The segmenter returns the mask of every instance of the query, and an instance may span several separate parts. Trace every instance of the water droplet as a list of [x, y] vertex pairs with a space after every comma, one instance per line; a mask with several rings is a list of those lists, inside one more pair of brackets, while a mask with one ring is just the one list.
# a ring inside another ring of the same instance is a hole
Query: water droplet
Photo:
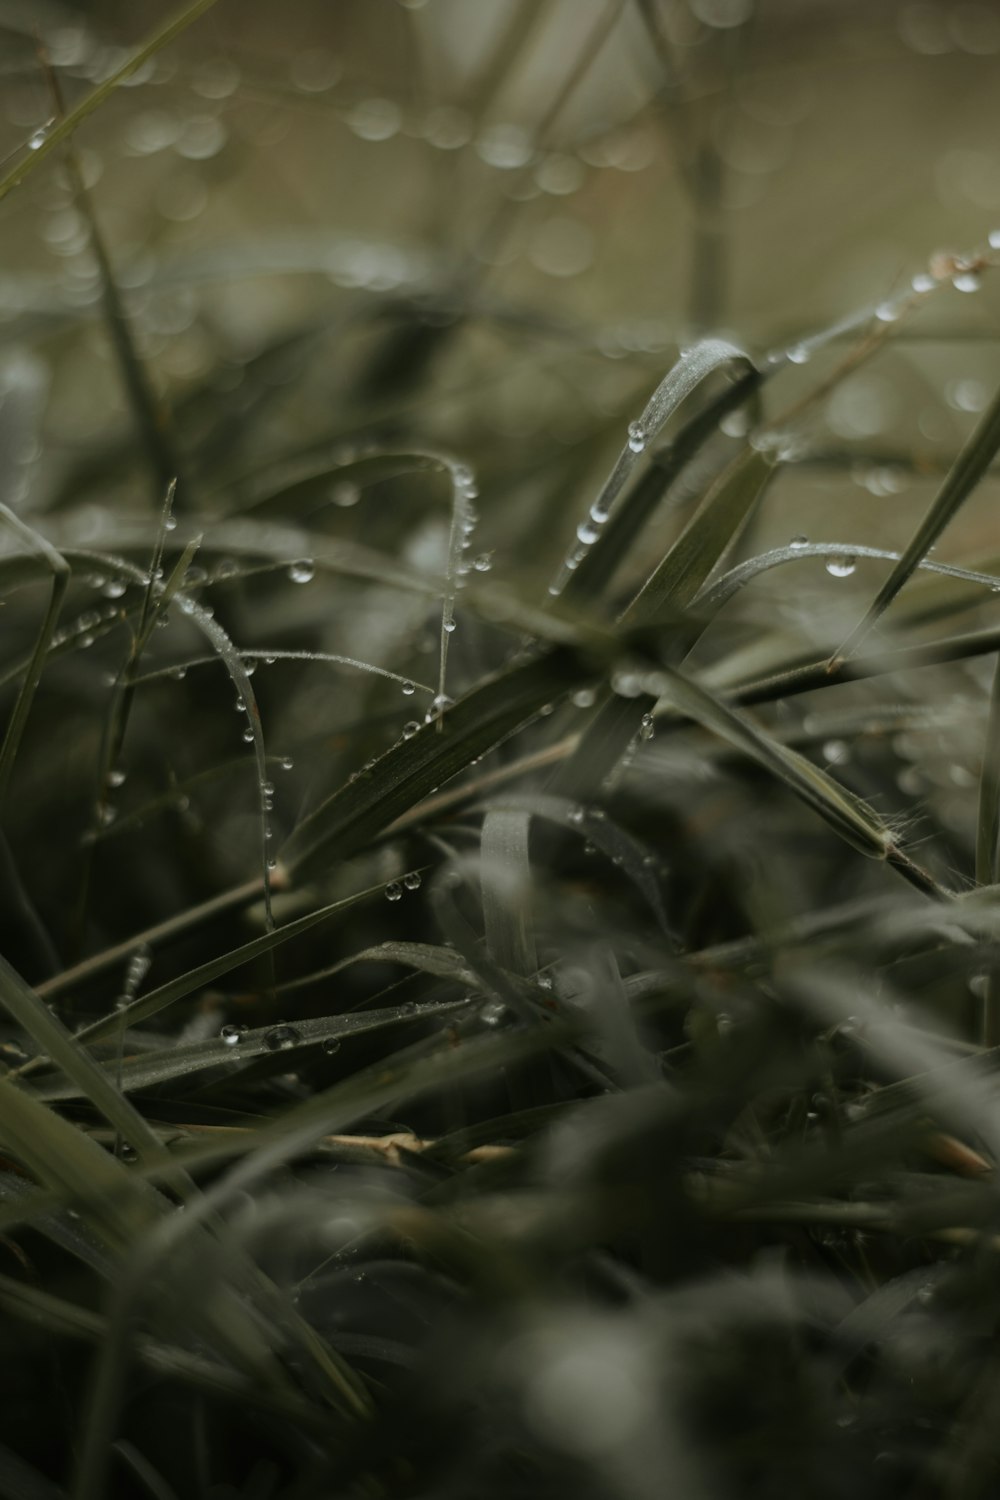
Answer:
[[402, 120], [402, 115], [399, 105], [391, 100], [383, 98], [372, 98], [358, 103], [350, 112], [347, 118], [348, 127], [361, 139], [371, 141], [383, 141], [389, 139], [399, 131]]
[[851, 576], [856, 570], [856, 559], [852, 556], [846, 555], [842, 557], [828, 559], [826, 563], [826, 570], [832, 577], [841, 578]]
[[107, 779], [107, 786], [111, 788], [118, 788], [122, 786], [126, 780], [127, 774], [126, 770], [122, 767], [118, 766], [113, 768], [108, 772]]
[[396, 881], [392, 881], [386, 885], [384, 894], [389, 902], [397, 902], [402, 898], [403, 892], [402, 885]]
[[983, 382], [973, 379], [961, 379], [949, 383], [946, 389], [946, 397], [950, 405], [959, 410], [974, 413], [983, 411], [988, 401], [988, 391]]
[[201, 585], [207, 581], [208, 575], [205, 569], [200, 566], [195, 565], [188, 568], [184, 573], [182, 582], [184, 587], [191, 587]]
[[280, 758], [279, 763], [282, 770], [289, 771], [293, 768], [294, 762], [291, 756], [286, 755]]
[[176, 530], [178, 522], [175, 516], [169, 514], [163, 522], [164, 530], [170, 532]]
[[922, 295], [926, 294], [933, 290], [937, 284], [935, 279], [929, 272], [920, 272], [913, 276], [910, 284], [913, 291]]
[[168, 668], [168, 674], [174, 679], [181, 682], [186, 677], [187, 669], [186, 665], [179, 664]]
[[982, 973], [971, 976], [968, 981], [968, 989], [973, 996], [978, 999], [985, 999], [988, 993], [990, 978], [987, 973]]
[[109, 827], [115, 820], [117, 816], [117, 809], [105, 802], [100, 802], [96, 808], [96, 818], [100, 827]]
[[341, 1049], [341, 1040], [336, 1037], [330, 1037], [325, 1039], [322, 1045], [323, 1052], [328, 1055], [334, 1055]]
[[361, 491], [359, 486], [347, 481], [339, 481], [331, 487], [330, 498], [333, 504], [341, 508], [350, 508], [357, 504], [361, 497]]
[[728, 29], [743, 25], [751, 16], [754, 9], [754, 0], [690, 0], [691, 9], [697, 18], [706, 25], [714, 29]]
[[404, 696], [412, 696], [415, 691], [415, 686], [413, 682], [409, 680], [403, 682], [401, 690]]
[[798, 344], [790, 347], [786, 352], [788, 360], [792, 363], [798, 365], [802, 365], [808, 362], [811, 357], [811, 350], [806, 344]]
[[642, 718], [639, 731], [639, 738], [643, 741], [649, 741], [654, 737], [655, 731], [654, 719], [652, 713], [645, 713]]
[[647, 440], [647, 434], [640, 421], [633, 421], [628, 424], [628, 446], [631, 451], [641, 453], [645, 448]]
[[822, 747], [822, 754], [827, 763], [833, 765], [842, 764], [848, 761], [850, 757], [849, 747], [845, 741], [837, 739], [833, 739], [825, 742]]
[[271, 1051], [288, 1050], [296, 1046], [301, 1040], [299, 1032], [292, 1026], [285, 1024], [279, 1024], [271, 1029], [265, 1036], [265, 1046]]
[[808, 546], [808, 538], [804, 535], [800, 534], [792, 537], [789, 543], [790, 547], [797, 550]]
[[1000, 249], [1000, 230], [992, 230], [988, 236], [988, 242], [990, 247], [994, 249]]
[[449, 617], [443, 620], [443, 630], [449, 634], [453, 633], [457, 627], [457, 622], [453, 617]]
[[497, 123], [485, 128], [476, 143], [476, 151], [485, 163], [501, 170], [512, 170], [525, 166], [531, 159], [534, 147], [530, 136], [522, 127], [513, 124]]
[[422, 878], [419, 872], [413, 871], [406, 874], [403, 878], [403, 885], [408, 890], [416, 890], [422, 885]]
[[221, 1027], [219, 1036], [226, 1046], [234, 1046], [238, 1045], [246, 1031], [246, 1027], [238, 1024], [226, 1024]]
[[429, 722], [441, 718], [446, 710], [453, 705], [453, 700], [446, 695], [440, 694], [436, 694], [432, 701], [431, 708], [425, 716], [425, 722]]
[[961, 270], [952, 277], [952, 286], [960, 292], [971, 293], [978, 291], [981, 285], [980, 275], [971, 270]]
[[418, 721], [411, 720], [404, 724], [402, 731], [402, 735], [403, 739], [410, 739], [418, 732], [421, 726]]
[[613, 673], [612, 680], [612, 690], [621, 697], [632, 698], [639, 697], [642, 692], [642, 680], [640, 675], [635, 671], [620, 670]]
[[242, 737], [245, 743], [253, 743], [255, 737], [253, 726], [249, 726], [244, 729]]
[[493, 554], [489, 552], [480, 553], [474, 560], [473, 565], [474, 570], [480, 573], [486, 573], [491, 570]]
[[598, 528], [593, 525], [589, 520], [585, 520], [577, 528], [576, 534], [578, 539], [586, 546], [590, 546], [597, 540], [600, 533]]
[[484, 1024], [491, 1027], [496, 1027], [502, 1024], [507, 1014], [507, 1009], [500, 1001], [492, 1000], [484, 1005], [480, 1015]]
[[315, 574], [315, 565], [311, 559], [299, 559], [288, 566], [288, 577], [292, 581], [301, 585], [310, 582]]
[[36, 151], [40, 149], [48, 137], [52, 128], [55, 123], [55, 119], [51, 118], [36, 129], [29, 138], [28, 143], [28, 149], [32, 151]]
[[104, 582], [101, 588], [102, 595], [108, 598], [120, 598], [125, 592], [127, 587], [127, 583], [124, 579], [115, 577]]
[[595, 690], [591, 688], [584, 688], [579, 690], [572, 695], [572, 702], [577, 708], [585, 709], [593, 706], [596, 698]]
[[575, 806], [569, 810], [567, 817], [569, 822], [574, 825], [582, 825], [585, 818], [585, 809], [580, 806]]

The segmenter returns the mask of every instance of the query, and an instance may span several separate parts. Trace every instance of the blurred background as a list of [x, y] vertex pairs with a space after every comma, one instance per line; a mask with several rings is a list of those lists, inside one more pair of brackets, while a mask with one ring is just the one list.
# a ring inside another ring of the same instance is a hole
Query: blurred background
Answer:
[[[508, 441], [573, 446], [653, 384], [685, 342], [704, 330], [724, 330], [759, 353], [899, 291], [937, 253], [981, 249], [1000, 212], [996, 71], [1000, 50], [1000, 12], [994, 4], [916, 0], [872, 6], [807, 0], [427, 0], [222, 0], [131, 79], [77, 133], [80, 164], [144, 358], [177, 413], [178, 440], [206, 481], [308, 441], [387, 422], [500, 457]], [[21, 475], [22, 503], [47, 506], [55, 480], [73, 474], [79, 500], [82, 456], [129, 440], [129, 409], [100, 316], [98, 275], [73, 190], [55, 154], [0, 206], [4, 250], [0, 288], [4, 383], [19, 393], [18, 407], [44, 412], [46, 462]], [[943, 295], [902, 333], [888, 362], [839, 390], [825, 412], [828, 437], [859, 451], [894, 442], [927, 451], [953, 446], [983, 402], [994, 367], [997, 295], [987, 283], [979, 296]], [[70, 107], [174, 12], [158, 0], [73, 5], [3, 0], [1, 153], [9, 167], [56, 112], [37, 46], [41, 38]], [[273, 392], [238, 455], [205, 432], [210, 414], [241, 405], [252, 374]], [[247, 363], [280, 346], [264, 372]]]
[[[393, 590], [336, 578], [321, 594], [237, 577], [233, 556], [286, 561], [302, 553], [342, 566], [350, 545], [371, 550], [439, 586], [449, 528], [432, 475], [350, 467], [366, 449], [446, 451], [475, 471], [481, 572], [538, 600], [640, 410], [681, 350], [706, 332], [726, 335], [760, 361], [781, 350], [757, 413], [788, 446], [750, 541], [755, 551], [802, 535], [821, 543], [904, 545], [997, 385], [1000, 290], [989, 235], [1000, 226], [1000, 9], [992, 4], [912, 0], [875, 5], [796, 0], [221, 0], [118, 87], [75, 133], [75, 164], [53, 149], [0, 204], [0, 486], [4, 500], [55, 542], [146, 561], [167, 477], [179, 474], [177, 542], [205, 534], [197, 566], [226, 629], [241, 646], [339, 651], [431, 683], [441, 642], [433, 597], [403, 607]], [[72, 108], [176, 13], [160, 0], [71, 4], [0, 0], [0, 155], [8, 172], [42, 145], [61, 109]], [[376, 725], [353, 687], [341, 696], [285, 663], [280, 702], [266, 703], [278, 751], [295, 750], [300, 810], [400, 733], [396, 688]], [[699, 663], [772, 632], [822, 652], [842, 638], [886, 574], [865, 559], [835, 577], [816, 559], [755, 583], [734, 626], [708, 632]], [[150, 796], [181, 799], [188, 864], [209, 891], [244, 877], [257, 826], [251, 806], [196, 822], [198, 768], [231, 753], [231, 714], [208, 750], [172, 715], [182, 689], [159, 683], [165, 718], [150, 717]], [[96, 756], [109, 660], [100, 647], [51, 674], [53, 726], [32, 731], [38, 798], [65, 789], [62, 829], [93, 836], [93, 800], [80, 755]], [[967, 720], [980, 714], [987, 664], [973, 661], [954, 672], [924, 765], [936, 756], [945, 823], [967, 835], [976, 765]], [[126, 890], [112, 888], [102, 916], [105, 933], [132, 929], [179, 899], [138, 841]], [[935, 557], [996, 570], [995, 481], [987, 479], [942, 538]], [[649, 535], [652, 557], [747, 432], [727, 420], [703, 469], [677, 488]], [[101, 569], [80, 588], [72, 646], [112, 629], [124, 585]], [[510, 647], [463, 625], [451, 650], [453, 693]], [[219, 694], [189, 679], [184, 691], [207, 737]], [[54, 922], [79, 877], [70, 869], [49, 898]], [[814, 346], [802, 340], [844, 320], [842, 334]], [[26, 615], [22, 650], [30, 651], [37, 620]], [[121, 330], [141, 370], [129, 378]]]

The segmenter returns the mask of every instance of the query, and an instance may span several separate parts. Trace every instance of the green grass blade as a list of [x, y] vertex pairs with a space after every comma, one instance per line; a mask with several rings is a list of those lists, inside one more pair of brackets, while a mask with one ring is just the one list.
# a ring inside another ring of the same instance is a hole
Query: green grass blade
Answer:
[[565, 600], [599, 597], [633, 546], [641, 545], [645, 531], [670, 488], [685, 468], [717, 432], [720, 421], [747, 401], [758, 387], [763, 376], [752, 366], [685, 425], [672, 442], [653, 454], [649, 470], [627, 494], [610, 516], [599, 540], [579, 563], [563, 590]]
[[928, 894], [943, 895], [931, 878], [912, 863], [898, 846], [894, 836], [870, 806], [837, 783], [829, 774], [789, 747], [780, 744], [749, 719], [739, 714], [701, 687], [674, 670], [667, 668], [648, 674], [648, 686], [673, 703], [678, 709], [730, 743], [772, 774], [818, 814], [851, 846], [871, 858], [884, 860]]
[[712, 372], [735, 362], [750, 364], [749, 356], [736, 346], [722, 339], [705, 339], [683, 354], [657, 387], [638, 419], [629, 425], [629, 434], [611, 472], [578, 529], [578, 540], [549, 589], [550, 595], [557, 596], [567, 587], [575, 568], [582, 564], [591, 546], [598, 544], [599, 536], [618, 498], [639, 462], [641, 456], [676, 410]]
[[0, 1003], [12, 1018], [31, 1036], [43, 1053], [75, 1083], [81, 1096], [88, 1098], [95, 1108], [131, 1142], [140, 1156], [159, 1158], [163, 1153], [159, 1140], [144, 1118], [121, 1095], [110, 1076], [98, 1066], [57, 1017], [37, 996], [7, 961], [0, 955]]
[[0, 805], [5, 798], [13, 765], [42, 672], [50, 649], [62, 603], [70, 578], [70, 568], [65, 558], [42, 537], [18, 518], [6, 505], [0, 504], [0, 518], [12, 530], [19, 540], [39, 555], [52, 579], [49, 602], [37, 635], [34, 650], [24, 669], [24, 676], [0, 748]]
[[531, 919], [532, 901], [530, 864], [528, 846], [531, 814], [511, 807], [489, 810], [484, 818], [481, 842], [480, 881], [487, 950], [495, 963], [505, 971], [524, 977], [534, 974], [538, 968]]
[[0, 1080], [0, 1140], [44, 1188], [51, 1189], [61, 1204], [85, 1206], [88, 1220], [112, 1250], [122, 1251], [161, 1213], [166, 1204], [143, 1181], [71, 1123], [7, 1079]]
[[303, 879], [356, 852], [424, 796], [461, 771], [520, 726], [544, 706], [594, 675], [596, 663], [588, 653], [557, 647], [546, 654], [492, 676], [446, 711], [437, 723], [425, 724], [411, 739], [402, 741], [333, 795], [295, 829], [281, 852], [281, 860], [295, 879]]
[[[235, 1068], [256, 1058], [274, 1056], [277, 1051], [321, 1046], [395, 1025], [463, 1009], [464, 1001], [453, 1001], [406, 1004], [352, 1014], [296, 1020], [293, 1026], [272, 1024], [242, 1032], [235, 1028], [229, 1033], [238, 1039], [228, 1042], [222, 1037], [182, 1045], [164, 1045], [154, 1050], [123, 1058], [120, 1068], [117, 1062], [96, 1066], [106, 1079], [113, 1080], [122, 1093], [130, 1093], [189, 1077], [212, 1068]], [[72, 1080], [41, 1078], [30, 1087], [33, 1096], [46, 1102], [63, 1102], [87, 1096], [85, 1089]]]
[[851, 656], [887, 608], [941, 534], [980, 482], [1000, 448], [1000, 391], [998, 391], [946, 478], [938, 494], [916, 532], [863, 618], [832, 659], [831, 666]]
[[381, 884], [336, 901], [278, 928], [271, 930], [241, 946], [206, 962], [132, 1001], [124, 1010], [107, 1015], [84, 1027], [77, 1035], [78, 1042], [90, 1043], [108, 1035], [121, 1025], [128, 1027], [159, 1013], [180, 999], [224, 974], [257, 959], [337, 913], [383, 891]]
[[734, 460], [712, 487], [688, 524], [623, 614], [623, 621], [632, 624], [652, 624], [660, 619], [665, 608], [675, 610], [689, 605], [729, 550], [734, 546], [757, 508], [776, 469], [776, 460], [772, 453], [749, 448]]
[[983, 753], [977, 821], [976, 856], [976, 880], [979, 885], [994, 885], [1000, 878], [1000, 657], [993, 675]]
[[451, 980], [464, 985], [476, 985], [476, 977], [462, 963], [460, 955], [450, 948], [426, 943], [389, 941], [364, 949], [330, 966], [277, 986], [276, 994], [287, 994], [337, 974], [360, 962], [395, 963], [435, 977]]
[[0, 179], [0, 201], [21, 184], [31, 171], [35, 170], [48, 155], [70, 137], [80, 124], [100, 107], [115, 89], [210, 9], [217, 0], [197, 0], [172, 18], [143, 44], [107, 79], [97, 86], [76, 106], [50, 128], [35, 148]]

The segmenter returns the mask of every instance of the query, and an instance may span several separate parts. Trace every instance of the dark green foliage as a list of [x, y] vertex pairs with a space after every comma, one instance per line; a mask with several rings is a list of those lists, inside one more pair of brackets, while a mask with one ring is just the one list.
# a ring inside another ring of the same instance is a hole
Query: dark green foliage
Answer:
[[[168, 404], [142, 345], [143, 311], [67, 141], [212, 5], [201, 0], [99, 80], [75, 74], [55, 20], [43, 39], [71, 85], [63, 116], [4, 169], [0, 198], [53, 174], [78, 197], [79, 232], [97, 248], [92, 289], [126, 400], [121, 428], [75, 446], [21, 384], [33, 485], [15, 446], [0, 455], [12, 500], [0, 506], [0, 799], [0, 1500], [374, 1500], [548, 1500], [552, 1497], [987, 1500], [1000, 1486], [998, 1114], [1000, 695], [990, 684], [997, 564], [980, 546], [954, 563], [928, 553], [995, 482], [996, 403], [951, 451], [830, 454], [819, 414], [864, 363], [890, 360], [951, 282], [991, 271], [989, 252], [939, 264], [892, 301], [770, 351], [711, 335], [651, 352], [595, 339], [583, 322], [490, 292], [488, 277], [540, 161], [566, 173], [553, 124], [620, 18], [601, 9], [469, 251], [427, 278], [356, 273], [316, 312], [214, 356]], [[935, 489], [889, 544], [875, 515], [819, 542], [781, 533], [812, 464], [928, 474]], [[704, 257], [691, 277], [691, 305], [706, 328], [722, 321], [719, 140], [693, 132], [678, 155]], [[555, 419], [512, 439], [491, 386], [530, 359], [551, 353], [584, 415], [564, 443]], [[516, 154], [517, 136], [491, 136], [490, 104], [545, 30], [532, 3], [513, 7], [469, 103], [489, 150]], [[662, 75], [651, 111], [670, 130], [689, 129], [666, 9], [634, 7]], [[732, 87], [748, 28], [701, 17], [716, 89]], [[373, 97], [358, 132], [370, 145], [396, 105]], [[326, 65], [319, 47], [295, 58], [304, 97]]]

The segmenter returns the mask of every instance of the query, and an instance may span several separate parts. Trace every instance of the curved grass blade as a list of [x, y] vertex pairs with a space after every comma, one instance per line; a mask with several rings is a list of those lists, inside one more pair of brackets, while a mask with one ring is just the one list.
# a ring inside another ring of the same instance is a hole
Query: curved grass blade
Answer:
[[591, 653], [559, 646], [538, 657], [495, 674], [445, 712], [438, 724], [424, 725], [417, 733], [392, 748], [352, 782], [340, 788], [294, 830], [281, 852], [281, 860], [295, 879], [303, 879], [328, 867], [331, 860], [348, 858], [425, 796], [512, 733], [548, 703], [572, 690], [600, 670]]
[[[139, 352], [124, 299], [114, 273], [111, 256], [73, 145], [68, 141], [64, 157], [75, 199], [84, 219], [100, 281], [102, 307], [111, 345], [117, 358], [122, 384], [131, 407], [136, 427], [150, 465], [154, 501], [158, 501], [166, 488], [181, 472], [178, 449], [174, 439], [172, 415], [166, 402], [156, 392]], [[57, 119], [63, 120], [66, 114], [61, 84], [43, 44], [39, 42], [39, 51]]]
[[491, 800], [490, 806], [524, 810], [526, 816], [538, 816], [554, 823], [599, 849], [628, 875], [653, 912], [662, 931], [669, 935], [669, 929], [658, 882], [654, 872], [655, 859], [650, 851], [598, 808], [589, 808], [564, 797], [533, 792], [524, 794], [512, 794]]
[[647, 687], [671, 701], [678, 709], [749, 756], [757, 764], [766, 769], [823, 818], [851, 846], [871, 858], [884, 860], [924, 893], [942, 898], [946, 895], [925, 871], [915, 865], [898, 845], [893, 834], [864, 801], [837, 783], [830, 775], [786, 745], [780, 744], [747, 718], [738, 714], [704, 689], [671, 668], [661, 668], [647, 675]]
[[[981, 886], [994, 886], [1000, 878], [1000, 656], [994, 670], [984, 744], [977, 817], [976, 860], [976, 881]], [[986, 986], [982, 1001], [980, 1039], [983, 1046], [988, 1048], [1000, 1044], [1000, 973], [992, 962], [986, 970]]]
[[557, 596], [566, 588], [575, 569], [581, 565], [608, 519], [616, 500], [639, 461], [640, 456], [685, 399], [715, 370], [734, 362], [752, 365], [748, 355], [736, 346], [720, 339], [705, 339], [681, 356], [656, 389], [637, 420], [630, 424], [628, 438], [610, 474], [577, 531], [577, 541], [549, 588], [550, 595]]
[[93, 89], [84, 99], [48, 130], [38, 144], [0, 180], [0, 201], [26, 178], [53, 150], [70, 137], [82, 121], [98, 109], [118, 86], [142, 67], [145, 62], [170, 43], [214, 5], [217, 0], [197, 0], [177, 14], [147, 40], [107, 79]]
[[660, 618], [665, 607], [675, 610], [684, 608], [693, 602], [706, 581], [725, 555], [736, 543], [760, 503], [777, 466], [774, 453], [748, 448], [733, 461], [711, 488], [697, 511], [622, 615], [622, 621], [631, 624], [653, 624]]
[[134, 1000], [123, 1011], [107, 1015], [84, 1027], [75, 1037], [78, 1042], [89, 1043], [105, 1037], [122, 1024], [128, 1027], [159, 1013], [177, 1000], [210, 983], [216, 978], [260, 957], [331, 916], [383, 891], [381, 884], [329, 904], [278, 928], [274, 928], [238, 948], [218, 956]]
[[273, 927], [271, 899], [271, 863], [269, 819], [271, 796], [267, 772], [267, 761], [259, 710], [249, 674], [240, 655], [227, 634], [210, 613], [188, 595], [179, 595], [178, 606], [202, 632], [222, 660], [236, 689], [238, 699], [249, 725], [243, 736], [252, 740], [257, 773], [257, 788], [260, 819], [262, 882], [266, 922], [269, 929]]
[[609, 517], [598, 544], [593, 545], [574, 569], [562, 592], [565, 599], [581, 597], [595, 598], [600, 595], [634, 544], [639, 543], [655, 512], [676, 480], [718, 430], [721, 421], [752, 397], [764, 376], [752, 366], [682, 428], [675, 439], [664, 448], [653, 454], [649, 469]]
[[[166, 1202], [141, 1179], [72, 1124], [9, 1080], [0, 1080], [0, 1140], [44, 1188], [52, 1189], [61, 1204], [86, 1204], [88, 1218], [112, 1250], [123, 1250], [166, 1209]], [[147, 1161], [150, 1166], [162, 1165], [163, 1158]]]
[[[776, 567], [814, 559], [845, 560], [871, 559], [898, 562], [902, 555], [897, 551], [858, 544], [816, 543], [801, 543], [773, 549], [741, 562], [704, 588], [694, 597], [693, 606], [704, 614], [714, 614], [754, 579]], [[933, 561], [925, 557], [917, 563], [917, 569], [975, 585], [995, 593], [999, 580], [993, 573]]]
[[0, 1004], [51, 1060], [108, 1121], [129, 1140], [143, 1159], [162, 1159], [164, 1152], [160, 1140], [141, 1114], [124, 1099], [114, 1083], [114, 1074], [101, 1069], [56, 1016], [34, 993], [13, 967], [0, 955]]
[[538, 966], [531, 921], [531, 872], [528, 845], [530, 813], [513, 807], [490, 808], [484, 817], [481, 840], [480, 883], [487, 950], [496, 964], [507, 972], [524, 977], [535, 974]]
[[[136, 1092], [216, 1068], [231, 1068], [260, 1057], [332, 1043], [339, 1044], [343, 1039], [433, 1015], [445, 1014], [465, 1008], [464, 1000], [437, 1002], [411, 1003], [353, 1014], [297, 1020], [292, 1026], [274, 1024], [245, 1031], [233, 1026], [222, 1028], [225, 1035], [202, 1042], [164, 1046], [102, 1066], [97, 1068], [124, 1093]], [[41, 1078], [30, 1087], [33, 1096], [46, 1102], [62, 1102], [86, 1096], [83, 1087], [71, 1080]]]
[[949, 523], [979, 483], [1000, 449], [1000, 391], [998, 391], [946, 478], [938, 494], [900, 559], [859, 624], [831, 659], [831, 670], [850, 656], [873, 627]]
[[464, 985], [476, 985], [476, 976], [462, 964], [461, 956], [451, 948], [418, 942], [396, 942], [388, 941], [362, 950], [332, 965], [276, 987], [276, 994], [287, 994], [330, 977], [360, 962], [397, 963], [432, 976], [455, 981]]
[[64, 557], [42, 537], [18, 518], [6, 505], [0, 504], [0, 518], [26, 546], [39, 555], [52, 581], [49, 602], [37, 636], [33, 652], [24, 670], [24, 676], [0, 748], [0, 805], [5, 797], [14, 761], [54, 634], [63, 599], [70, 580], [70, 567]]

